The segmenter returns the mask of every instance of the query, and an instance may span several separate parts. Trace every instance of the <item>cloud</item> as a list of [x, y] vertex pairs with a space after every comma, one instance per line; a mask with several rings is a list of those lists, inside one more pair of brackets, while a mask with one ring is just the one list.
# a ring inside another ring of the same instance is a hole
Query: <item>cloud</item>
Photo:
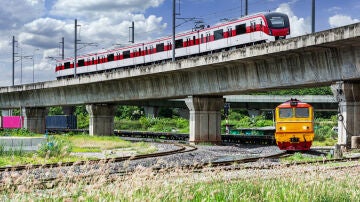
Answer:
[[[40, 0], [12, 0], [2, 2], [0, 9], [0, 71], [4, 72], [0, 77], [0, 86], [9, 85], [11, 82], [11, 64], [12, 46], [11, 44], [13, 35], [16, 39], [18, 48], [14, 51], [18, 53], [21, 49], [24, 55], [32, 55], [35, 49], [40, 48], [36, 53], [35, 63], [34, 67], [32, 65], [32, 61], [28, 60], [23, 60], [23, 83], [32, 82], [32, 70], [34, 68], [35, 74], [35, 81], [42, 81], [55, 79], [54, 68], [56, 62], [48, 60], [47, 57], [58, 57], [61, 38], [65, 37], [65, 57], [72, 57], [74, 50], [74, 19], [78, 19], [78, 36], [83, 43], [98, 43], [99, 47], [86, 47], [80, 46], [79, 54], [92, 52], [102, 48], [111, 48], [115, 44], [128, 44], [129, 28], [133, 20], [135, 23], [135, 42], [139, 42], [143, 40], [156, 38], [163, 35], [162, 31], [166, 28], [167, 24], [163, 22], [163, 18], [155, 15], [145, 16], [146, 10], [160, 6], [166, 0], [119, 0], [115, 1], [111, 0], [54, 0], [50, 1]], [[19, 84], [20, 62], [15, 62], [15, 84]]]
[[95, 19], [99, 17], [104, 17], [104, 16], [117, 18], [122, 15], [125, 14], [143, 12], [147, 9], [151, 7], [157, 7], [162, 4], [165, 0], [130, 0], [116, 0], [118, 1], [110, 0], [62, 0], [58, 0], [53, 6], [50, 13], [54, 15], [65, 17], [80, 17], [84, 18]]
[[292, 4], [290, 3], [283, 3], [285, 4], [281, 4], [276, 10], [276, 12], [281, 12], [287, 14], [289, 18], [291, 30], [291, 35], [289, 36], [293, 37], [303, 35], [311, 32], [311, 24], [309, 19], [300, 18], [295, 15], [292, 10], [289, 4]]
[[16, 1], [3, 1], [1, 2], [0, 13], [0, 26], [2, 30], [5, 29], [18, 29], [22, 24], [33, 20], [41, 16], [45, 11], [45, 0], [18, 0]]
[[331, 28], [339, 27], [342, 26], [359, 22], [360, 20], [358, 19], [352, 19], [350, 16], [338, 14], [337, 15], [331, 16], [329, 19], [329, 24]]

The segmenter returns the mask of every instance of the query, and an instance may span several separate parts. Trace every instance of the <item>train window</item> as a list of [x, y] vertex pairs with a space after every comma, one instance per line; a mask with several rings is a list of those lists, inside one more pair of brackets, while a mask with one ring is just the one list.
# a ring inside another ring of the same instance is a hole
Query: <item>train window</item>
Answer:
[[196, 45], [196, 38], [197, 37], [193, 36], [193, 45]]
[[239, 35], [247, 33], [246, 32], [246, 24], [239, 24], [241, 25], [236, 25], [235, 30], [236, 28], [236, 35]]
[[279, 110], [279, 114], [280, 118], [291, 118], [292, 116], [292, 108], [280, 108]]
[[285, 26], [285, 23], [284, 18], [280, 17], [272, 17], [268, 20], [270, 20], [271, 26], [271, 27], [276, 28], [281, 28]]
[[182, 48], [183, 46], [183, 39], [179, 39], [175, 41], [175, 48], [177, 49], [178, 48]]
[[160, 43], [162, 44], [156, 44], [156, 52], [160, 52], [164, 51], [164, 43]]
[[218, 40], [223, 38], [223, 29], [218, 30], [214, 31], [214, 40]]
[[204, 37], [202, 33], [201, 36], [201, 43], [204, 43]]
[[130, 58], [130, 51], [123, 51], [123, 58], [125, 59]]
[[78, 59], [78, 67], [80, 67], [84, 66], [84, 59], [80, 59], [79, 61]]
[[309, 117], [309, 108], [296, 108], [295, 111], [295, 116], [298, 118], [305, 118]]
[[114, 61], [114, 54], [108, 54], [107, 56], [108, 62], [113, 61]]
[[69, 69], [70, 67], [70, 62], [65, 62], [64, 65], [64, 69]]
[[145, 47], [145, 55], [149, 54], [148, 53], [148, 47]]

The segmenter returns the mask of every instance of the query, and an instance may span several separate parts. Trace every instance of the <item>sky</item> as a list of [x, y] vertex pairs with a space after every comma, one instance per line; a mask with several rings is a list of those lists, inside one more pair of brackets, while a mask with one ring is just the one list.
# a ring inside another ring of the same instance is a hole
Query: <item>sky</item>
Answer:
[[[135, 43], [171, 35], [172, 31], [172, 0], [2, 0], [0, 11], [0, 86], [12, 86], [12, 39], [15, 35], [15, 75], [14, 84], [16, 85], [53, 80], [56, 79], [55, 71], [56, 59], [60, 58], [61, 40], [64, 36], [65, 46], [65, 57], [74, 57], [74, 22], [77, 18], [78, 26], [78, 38], [81, 42], [78, 46], [78, 55], [104, 50], [108, 50], [117, 46], [129, 44], [129, 28], [133, 20], [135, 24]], [[176, 0], [176, 11], [177, 15], [176, 26], [177, 32], [189, 30], [194, 27], [196, 22], [200, 21], [207, 25], [212, 25], [227, 19], [235, 19], [245, 14], [245, 0]], [[276, 11], [288, 14], [291, 28], [291, 37], [307, 34], [311, 32], [311, 6], [312, 0], [248, 0], [249, 8], [249, 14], [259, 12]], [[354, 0], [316, 0], [316, 32], [345, 25], [360, 22], [360, 1]]]

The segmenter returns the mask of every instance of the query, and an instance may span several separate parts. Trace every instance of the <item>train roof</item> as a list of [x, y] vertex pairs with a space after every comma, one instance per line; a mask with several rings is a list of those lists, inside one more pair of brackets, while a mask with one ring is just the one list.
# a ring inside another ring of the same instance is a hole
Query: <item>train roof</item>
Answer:
[[313, 107], [309, 104], [304, 102], [299, 101], [301, 100], [293, 99], [291, 99], [289, 100], [284, 103], [283, 103], [276, 107], [279, 108], [302, 108]]
[[[240, 17], [236, 19], [228, 21], [229, 22], [220, 22], [212, 25], [203, 29], [197, 30], [188, 30], [180, 32], [176, 34], [176, 37], [180, 37], [188, 35], [195, 33], [199, 31], [205, 31], [213, 29], [219, 27], [224, 26], [235, 23], [251, 19], [256, 17], [263, 16], [266, 18], [274, 15], [278, 15], [287, 16], [286, 14], [278, 12], [257, 12], [259, 13], [248, 14], [250, 15]], [[141, 47], [144, 45], [152, 44], [158, 42], [165, 40], [170, 40], [172, 36], [168, 35], [169, 36], [165, 36], [148, 41], [144, 41], [133, 44], [123, 45], [125, 46], [110, 49], [105, 51], [104, 50], [100, 50], [93, 52], [88, 53], [86, 54], [78, 55], [77, 58], [78, 59], [95, 56], [105, 55], [109, 53], [114, 53], [118, 51], [122, 51], [126, 49], [131, 49]], [[68, 58], [57, 60], [57, 62], [70, 62], [75, 58], [71, 57], [68, 57]]]

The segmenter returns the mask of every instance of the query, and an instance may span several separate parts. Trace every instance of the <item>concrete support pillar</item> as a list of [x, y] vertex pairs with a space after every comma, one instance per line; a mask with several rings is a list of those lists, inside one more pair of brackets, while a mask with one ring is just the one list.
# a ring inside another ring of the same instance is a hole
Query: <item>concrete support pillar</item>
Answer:
[[32, 108], [28, 107], [30, 108], [23, 108], [22, 110], [22, 114], [24, 118], [24, 128], [32, 132], [41, 134], [46, 132], [45, 131], [46, 126], [45, 123], [45, 118], [48, 113], [48, 110], [44, 107], [36, 107]]
[[342, 145], [346, 145], [347, 149], [351, 147], [351, 136], [360, 136], [360, 83], [352, 82], [338, 82], [332, 85], [332, 90], [339, 103], [339, 107], [338, 130], [338, 144]]
[[212, 143], [217, 144], [221, 143], [221, 110], [224, 106], [224, 99], [221, 97], [203, 97], [191, 96], [185, 99], [186, 104], [190, 111], [190, 133], [189, 142], [194, 144], [201, 143]]
[[62, 108], [64, 115], [74, 115], [75, 109], [75, 107], [73, 106], [63, 106]]
[[158, 117], [159, 107], [155, 107], [145, 106], [144, 108], [144, 112], [147, 117], [149, 117], [153, 118]]
[[96, 135], [98, 136], [113, 135], [114, 131], [114, 123], [115, 109], [115, 105], [107, 104], [93, 104], [91, 105], [87, 105], [86, 108], [90, 116], [89, 129], [89, 133], [91, 136]]

